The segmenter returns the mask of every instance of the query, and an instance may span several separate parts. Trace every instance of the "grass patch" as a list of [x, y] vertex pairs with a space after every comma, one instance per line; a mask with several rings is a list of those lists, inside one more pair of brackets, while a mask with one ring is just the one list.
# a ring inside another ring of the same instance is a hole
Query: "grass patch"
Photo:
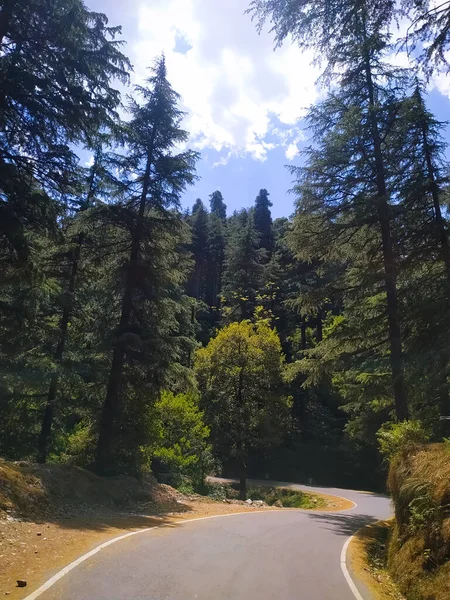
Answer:
[[311, 509], [326, 508], [326, 501], [321, 497], [305, 492], [292, 490], [285, 488], [280, 488], [260, 486], [261, 487], [249, 487], [247, 496], [253, 500], [262, 500], [271, 506], [277, 503], [281, 502], [283, 507], [292, 508]]
[[369, 565], [373, 571], [386, 571], [387, 567], [387, 552], [389, 541], [390, 532], [392, 524], [388, 521], [384, 521], [375, 524], [371, 526], [367, 527], [367, 535], [365, 536], [367, 557]]
[[[322, 497], [312, 494], [304, 492], [291, 490], [286, 488], [259, 486], [249, 486], [247, 492], [247, 498], [254, 500], [261, 500], [271, 506], [280, 501], [283, 507], [292, 508], [302, 508], [307, 509], [322, 508], [326, 507], [326, 502]], [[222, 492], [214, 492], [220, 497], [220, 493], [225, 492], [226, 498], [235, 499], [239, 499], [239, 487], [236, 483], [229, 485], [221, 485]]]

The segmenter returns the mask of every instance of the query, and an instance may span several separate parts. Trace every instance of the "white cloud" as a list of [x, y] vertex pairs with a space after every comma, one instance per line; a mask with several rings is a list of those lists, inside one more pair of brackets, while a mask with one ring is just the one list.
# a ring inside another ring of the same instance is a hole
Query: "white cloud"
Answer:
[[299, 149], [296, 143], [290, 143], [285, 152], [285, 155], [288, 160], [292, 161], [299, 153]]
[[[430, 81], [430, 88], [435, 89], [443, 95], [449, 99], [450, 99], [450, 78], [448, 73], [446, 69], [441, 69], [443, 70], [435, 72]], [[445, 52], [445, 59], [450, 62], [450, 52]]]
[[87, 168], [92, 167], [94, 164], [94, 155], [90, 155], [87, 161], [84, 163]]
[[[190, 145], [200, 150], [209, 148], [227, 153], [215, 164], [225, 164], [231, 157], [247, 154], [260, 161], [265, 160], [269, 151], [276, 146], [289, 147], [289, 155], [293, 153], [293, 140], [279, 138], [275, 143], [267, 140], [276, 118], [284, 125], [294, 125], [308, 106], [316, 100], [318, 94], [315, 82], [319, 72], [310, 65], [311, 57], [289, 43], [273, 53], [273, 41], [268, 32], [259, 36], [249, 16], [242, 14], [245, 7], [241, 0], [142, 0], [139, 6], [137, 40], [129, 44], [135, 69], [135, 82], [142, 82], [154, 57], [164, 51], [170, 80], [175, 90], [181, 94], [184, 108], [188, 113], [184, 127], [191, 133]], [[184, 54], [178, 50], [180, 37], [186, 42]]]

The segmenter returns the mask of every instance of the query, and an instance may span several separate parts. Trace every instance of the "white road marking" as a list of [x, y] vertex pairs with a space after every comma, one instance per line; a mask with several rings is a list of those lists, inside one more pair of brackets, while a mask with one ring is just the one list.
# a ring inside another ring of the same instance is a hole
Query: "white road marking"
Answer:
[[351, 542], [354, 538], [354, 536], [350, 536], [346, 541], [342, 549], [340, 559], [340, 563], [341, 569], [346, 580], [356, 600], [364, 600], [356, 586], [356, 585], [349, 572], [347, 567], [346, 560], [346, 556], [348, 547]]
[[[115, 543], [132, 536], [139, 534], [148, 532], [152, 530], [173, 525], [174, 523], [158, 525], [124, 534], [111, 539], [101, 544], [89, 552], [83, 555], [65, 567], [32, 593], [22, 600], [35, 600], [66, 575], [82, 563], [90, 558], [105, 548]], [[184, 520], [176, 524], [182, 525], [185, 523], [210, 519], [227, 517], [245, 514], [268, 514], [268, 512], [285, 512], [284, 508], [277, 510], [272, 510], [267, 512], [263, 511], [247, 512], [239, 512], [222, 515], [215, 515]]]
[[[89, 552], [81, 556], [77, 559], [66, 566], [41, 586], [29, 595], [24, 598], [24, 600], [35, 600], [71, 571], [84, 562], [105, 548], [124, 539], [131, 537], [135, 535], [148, 532], [152, 530], [169, 526], [168, 524], [162, 524], [124, 534], [111, 539], [101, 544]], [[346, 563], [346, 555], [348, 547], [354, 536], [350, 536], [345, 543], [341, 551], [340, 562], [341, 569], [346, 580], [356, 600], [364, 600], [358, 590], [348, 570]], [[264, 511], [256, 511], [252, 513], [246, 511], [244, 512], [239, 512], [222, 515], [215, 515], [184, 520], [176, 524], [182, 525], [186, 523], [211, 519], [229, 517], [238, 515], [261, 514], [268, 514]], [[357, 507], [356, 503], [352, 501], [354, 506], [341, 512], [345, 512], [348, 510], [352, 510]], [[272, 512], [285, 512], [285, 509], [269, 511]], [[310, 511], [300, 511], [304, 513]]]

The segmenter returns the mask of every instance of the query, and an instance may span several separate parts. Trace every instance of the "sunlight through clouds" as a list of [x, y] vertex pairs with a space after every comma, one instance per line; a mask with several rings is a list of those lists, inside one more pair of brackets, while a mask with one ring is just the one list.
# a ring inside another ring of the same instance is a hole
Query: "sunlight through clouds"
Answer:
[[315, 83], [319, 71], [309, 65], [311, 57], [289, 44], [274, 52], [272, 39], [268, 33], [258, 36], [254, 25], [244, 11], [242, 0], [143, 0], [139, 6], [138, 25], [138, 39], [129, 44], [135, 69], [134, 82], [141, 82], [146, 76], [147, 68], [153, 57], [164, 51], [170, 79], [174, 88], [182, 97], [184, 110], [188, 113], [185, 125], [191, 136], [190, 144], [198, 150], [211, 149], [226, 153], [216, 164], [225, 164], [231, 157], [248, 155], [259, 161], [264, 161], [269, 151], [278, 146], [286, 148], [287, 155], [294, 156], [294, 141], [280, 138], [275, 141], [267, 139], [276, 126], [284, 125], [293, 127], [304, 114], [306, 108], [318, 98]]

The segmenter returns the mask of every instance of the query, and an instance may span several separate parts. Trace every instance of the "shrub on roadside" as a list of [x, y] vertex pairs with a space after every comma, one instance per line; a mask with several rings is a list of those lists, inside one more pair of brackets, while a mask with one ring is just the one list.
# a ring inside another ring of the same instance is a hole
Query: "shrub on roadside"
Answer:
[[191, 480], [194, 490], [203, 484], [204, 478], [211, 470], [214, 464], [209, 437], [209, 428], [204, 424], [202, 412], [199, 407], [199, 397], [193, 392], [174, 394], [168, 391], [163, 391], [155, 406], [156, 416], [158, 427], [158, 437], [152, 455], [163, 465], [170, 475], [172, 485], [178, 487], [182, 485], [185, 477]]
[[403, 450], [409, 448], [428, 442], [431, 436], [420, 421], [406, 421], [398, 423], [385, 422], [376, 435], [379, 443], [380, 451], [384, 459], [389, 461], [397, 454]]

